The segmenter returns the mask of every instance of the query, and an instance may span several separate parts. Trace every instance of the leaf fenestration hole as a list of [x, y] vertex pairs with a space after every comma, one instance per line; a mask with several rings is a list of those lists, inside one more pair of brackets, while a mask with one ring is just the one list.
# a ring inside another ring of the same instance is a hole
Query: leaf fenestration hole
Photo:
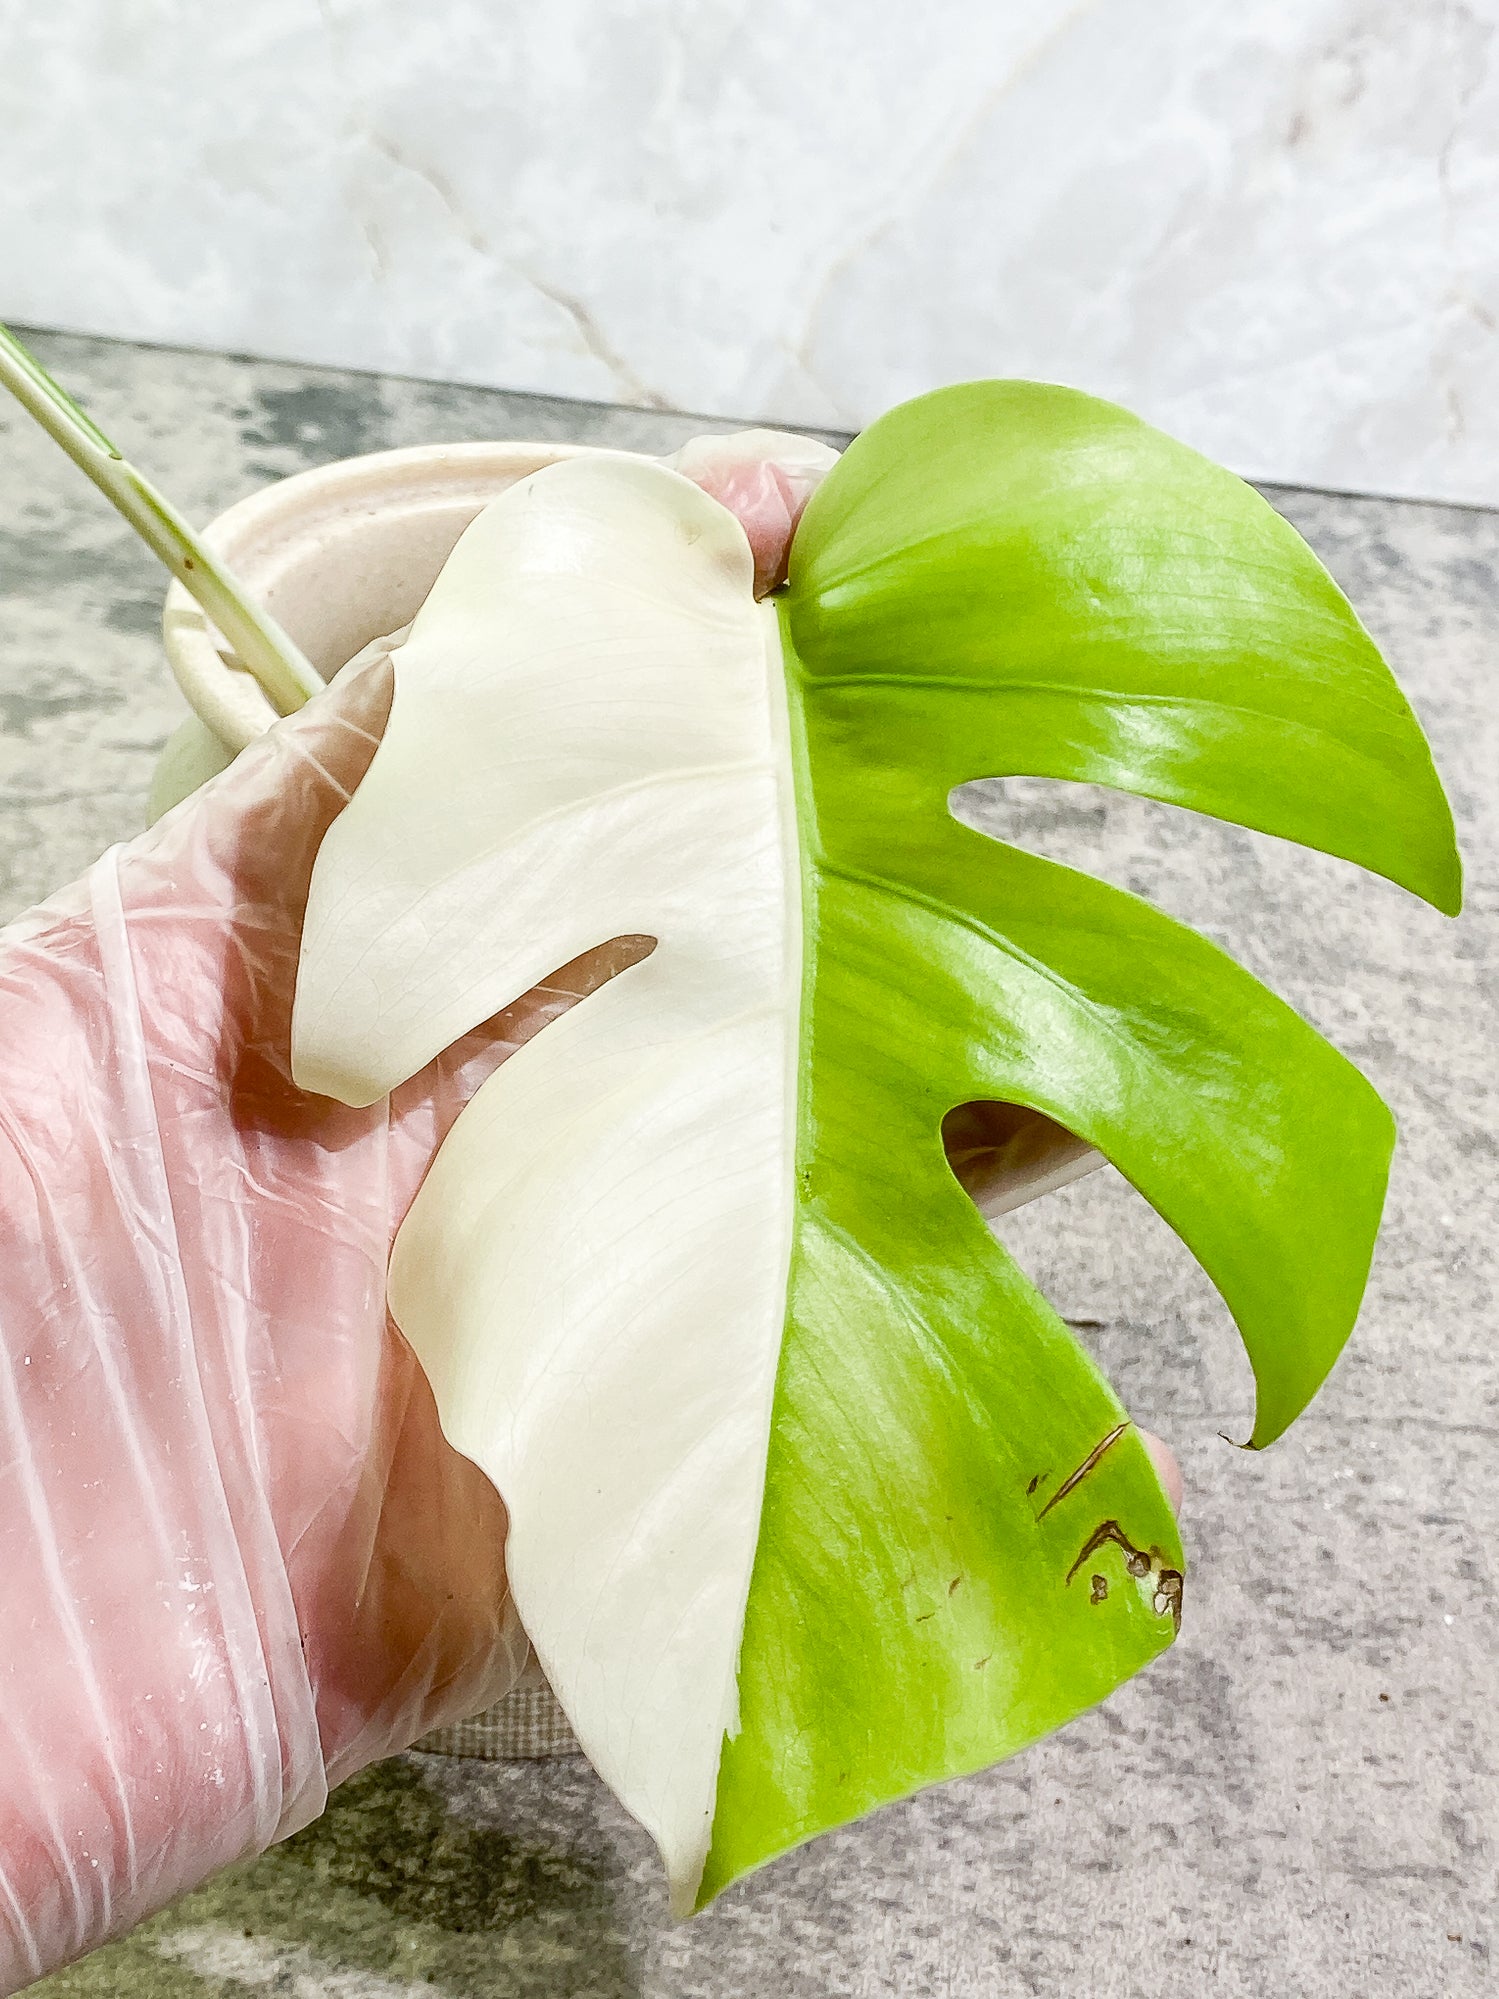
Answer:
[[948, 1113], [942, 1125], [943, 1144], [953, 1173], [985, 1218], [993, 1219], [1072, 1182], [1106, 1163], [1092, 1146], [1040, 1111], [1012, 1103], [984, 1100], [962, 1104]]
[[612, 938], [583, 953], [549, 975], [510, 1005], [492, 1024], [517, 1044], [526, 1040], [626, 970], [648, 958], [656, 948], [658, 940], [653, 936], [631, 934]]

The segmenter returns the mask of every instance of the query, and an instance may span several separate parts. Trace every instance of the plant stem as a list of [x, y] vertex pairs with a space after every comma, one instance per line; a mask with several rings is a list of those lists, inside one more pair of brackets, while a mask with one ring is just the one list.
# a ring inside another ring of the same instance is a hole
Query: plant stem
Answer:
[[130, 464], [15, 336], [0, 322], [0, 380], [106, 496], [195, 599], [281, 714], [292, 713], [324, 685], [321, 677], [283, 629], [251, 597], [168, 501]]

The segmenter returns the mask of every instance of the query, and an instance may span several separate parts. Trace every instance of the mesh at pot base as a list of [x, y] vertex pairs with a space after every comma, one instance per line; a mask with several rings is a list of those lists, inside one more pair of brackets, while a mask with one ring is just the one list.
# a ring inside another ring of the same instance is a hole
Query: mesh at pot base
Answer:
[[582, 1754], [581, 1747], [555, 1695], [544, 1685], [520, 1686], [481, 1714], [429, 1733], [414, 1746], [430, 1753], [492, 1761], [535, 1760]]

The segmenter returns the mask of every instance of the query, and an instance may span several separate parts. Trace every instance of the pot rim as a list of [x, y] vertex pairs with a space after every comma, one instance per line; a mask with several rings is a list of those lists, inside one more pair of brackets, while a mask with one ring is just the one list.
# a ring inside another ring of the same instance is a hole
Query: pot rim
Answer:
[[[202, 537], [253, 593], [261, 593], [292, 549], [304, 548], [353, 515], [446, 506], [472, 498], [476, 510], [510, 484], [551, 464], [586, 455], [636, 460], [646, 453], [556, 440], [474, 441], [401, 447], [343, 458], [277, 479], [232, 504], [207, 524]], [[226, 642], [182, 584], [174, 578], [166, 593], [161, 631], [168, 664], [190, 707], [217, 738], [236, 753], [274, 724], [278, 714], [251, 674], [236, 662]]]

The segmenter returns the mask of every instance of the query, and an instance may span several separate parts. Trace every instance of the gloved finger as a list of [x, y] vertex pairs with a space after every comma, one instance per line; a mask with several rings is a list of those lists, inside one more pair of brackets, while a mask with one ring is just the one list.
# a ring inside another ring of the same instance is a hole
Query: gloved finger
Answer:
[[1157, 1471], [1174, 1513], [1180, 1513], [1184, 1495], [1184, 1480], [1179, 1463], [1170, 1447], [1160, 1438], [1150, 1431], [1140, 1428], [1138, 1433]]
[[744, 528], [755, 559], [755, 595], [763, 597], [785, 580], [792, 537], [806, 504], [839, 455], [834, 449], [806, 436], [754, 428], [726, 435], [704, 436], [691, 440], [665, 461], [735, 514]]

